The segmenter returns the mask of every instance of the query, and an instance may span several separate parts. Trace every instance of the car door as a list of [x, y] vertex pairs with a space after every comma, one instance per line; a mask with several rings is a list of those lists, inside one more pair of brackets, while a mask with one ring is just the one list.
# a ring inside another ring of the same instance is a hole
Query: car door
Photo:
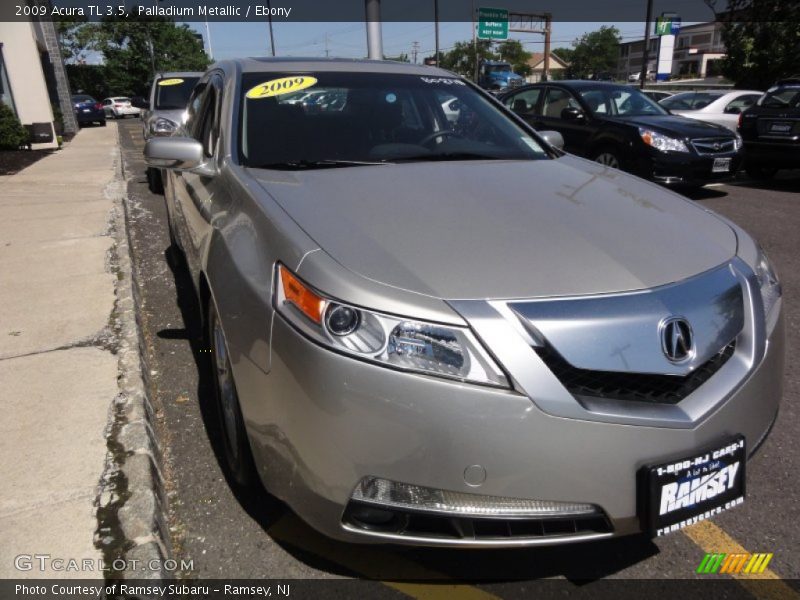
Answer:
[[[537, 129], [541, 131], [552, 130], [560, 132], [565, 142], [564, 149], [568, 152], [584, 156], [588, 150], [588, 142], [596, 130], [596, 125], [591, 114], [567, 88], [548, 86], [545, 91], [541, 107], [541, 115], [538, 119]], [[565, 109], [577, 109], [583, 115], [579, 118], [571, 118], [569, 114]]]
[[543, 87], [533, 87], [518, 91], [504, 98], [503, 104], [533, 127], [537, 129], [540, 124], [540, 103], [542, 96]]
[[203, 145], [203, 154], [208, 169], [204, 172], [175, 172], [172, 180], [174, 187], [174, 203], [172, 207], [183, 250], [192, 272], [196, 273], [201, 269], [202, 248], [209, 231], [211, 204], [214, 192], [211, 188], [219, 154], [218, 150], [220, 107], [222, 99], [222, 76], [214, 73], [206, 82], [200, 82], [191, 96], [188, 107], [189, 115], [183, 133], [196, 139]]

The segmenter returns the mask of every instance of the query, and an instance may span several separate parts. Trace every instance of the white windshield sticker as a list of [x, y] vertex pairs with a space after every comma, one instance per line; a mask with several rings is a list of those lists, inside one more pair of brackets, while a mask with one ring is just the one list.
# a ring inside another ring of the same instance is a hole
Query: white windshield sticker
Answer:
[[465, 82], [459, 79], [447, 78], [436, 78], [426, 77], [422, 76], [421, 80], [426, 83], [439, 83], [447, 85], [455, 85], [466, 86]]

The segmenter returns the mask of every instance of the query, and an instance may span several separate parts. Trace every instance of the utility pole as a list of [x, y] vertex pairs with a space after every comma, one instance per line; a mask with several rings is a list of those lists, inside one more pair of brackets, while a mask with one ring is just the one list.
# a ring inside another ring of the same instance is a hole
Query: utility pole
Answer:
[[438, 68], [439, 64], [439, 25], [438, 4], [438, 0], [434, 0], [434, 14], [435, 36], [435, 57], [436, 65]]
[[474, 81], [477, 85], [479, 77], [479, 66], [478, 53], [477, 36], [475, 18], [475, 7], [474, 0], [472, 0], [471, 7], [471, 14], [472, 30], [473, 42], [474, 60], [475, 58], [474, 67]]
[[544, 34], [545, 38], [544, 43], [544, 70], [543, 75], [544, 81], [548, 81], [550, 78], [550, 65], [551, 43], [551, 37], [552, 15], [549, 13], [545, 13], [544, 17], [545, 25], [545, 30]]
[[367, 33], [368, 59], [383, 60], [382, 36], [380, 14], [380, 0], [365, 0], [365, 5]]
[[274, 58], [276, 55], [275, 44], [273, 28], [272, 17], [272, 13], [270, 4], [270, 0], [267, 0], [268, 16], [268, 23], [270, 39], [271, 50], [271, 54]]
[[412, 41], [412, 48], [413, 64], [417, 64], [417, 58], [419, 47], [419, 43], [418, 41], [414, 41], [413, 43]]
[[640, 74], [640, 80], [639, 85], [642, 90], [645, 86], [647, 77], [649, 58], [649, 53], [650, 31], [652, 18], [653, 0], [648, 0], [645, 28], [645, 34], [643, 55], [642, 58], [643, 62]]

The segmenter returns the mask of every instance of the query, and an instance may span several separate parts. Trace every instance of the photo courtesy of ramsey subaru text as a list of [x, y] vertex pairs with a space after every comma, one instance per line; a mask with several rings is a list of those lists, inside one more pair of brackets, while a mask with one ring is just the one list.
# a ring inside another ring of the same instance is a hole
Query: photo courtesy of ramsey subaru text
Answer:
[[[666, 188], [596, 162], [563, 153], [558, 132], [536, 131], [513, 111], [469, 82], [441, 69], [392, 62], [334, 59], [255, 58], [217, 62], [195, 85], [186, 118], [172, 137], [150, 137], [144, 149], [149, 167], [166, 170], [165, 193], [172, 245], [183, 254], [203, 309], [227, 469], [238, 485], [263, 485], [317, 530], [342, 541], [446, 546], [517, 546], [560, 544], [641, 533], [660, 536], [745, 502], [747, 460], [761, 446], [778, 414], [784, 364], [784, 327], [780, 281], [758, 243], [738, 226]], [[309, 103], [296, 100], [316, 91], [336, 101]]]

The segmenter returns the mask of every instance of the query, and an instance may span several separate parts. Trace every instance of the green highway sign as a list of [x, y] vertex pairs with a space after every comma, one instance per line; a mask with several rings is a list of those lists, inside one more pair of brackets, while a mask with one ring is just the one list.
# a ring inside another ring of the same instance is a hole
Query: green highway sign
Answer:
[[478, 8], [478, 23], [477, 36], [479, 39], [498, 40], [504, 40], [508, 39], [509, 24], [508, 15], [508, 10], [504, 9], [490, 8]]

